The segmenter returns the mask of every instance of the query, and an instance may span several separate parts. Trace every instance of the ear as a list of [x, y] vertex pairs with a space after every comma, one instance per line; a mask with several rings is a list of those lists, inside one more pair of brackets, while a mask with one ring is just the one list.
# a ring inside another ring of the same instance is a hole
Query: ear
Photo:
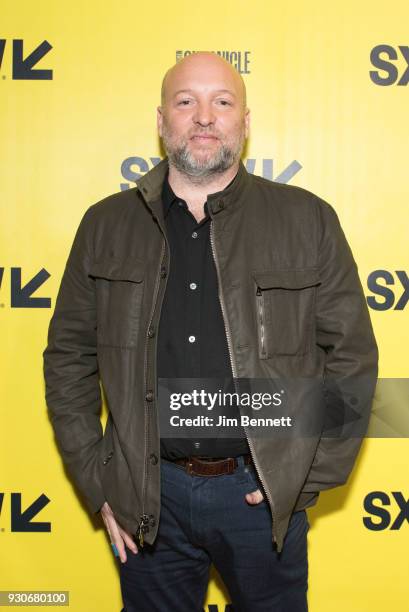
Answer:
[[160, 137], [162, 137], [162, 129], [163, 113], [162, 108], [163, 107], [159, 106], [157, 108], [157, 126]]
[[245, 137], [247, 138], [249, 134], [250, 126], [250, 109], [248, 108], [246, 108], [245, 113]]

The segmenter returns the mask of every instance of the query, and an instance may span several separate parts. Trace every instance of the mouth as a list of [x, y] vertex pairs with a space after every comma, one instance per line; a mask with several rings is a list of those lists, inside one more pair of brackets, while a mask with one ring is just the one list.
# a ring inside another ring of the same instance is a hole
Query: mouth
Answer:
[[200, 140], [204, 141], [209, 140], [216, 140], [218, 139], [214, 136], [202, 135], [195, 135], [190, 139], [195, 140]]

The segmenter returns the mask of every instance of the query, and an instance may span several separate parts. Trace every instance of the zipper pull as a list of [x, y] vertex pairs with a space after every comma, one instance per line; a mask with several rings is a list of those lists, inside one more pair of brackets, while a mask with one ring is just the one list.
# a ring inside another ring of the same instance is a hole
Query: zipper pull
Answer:
[[144, 547], [144, 533], [146, 533], [149, 529], [148, 525], [149, 519], [149, 518], [146, 514], [142, 514], [140, 518], [140, 522], [138, 527], [137, 534], [138, 539], [140, 547]]
[[261, 287], [257, 287], [256, 295], [259, 296], [263, 295], [262, 294], [262, 292], [260, 288]]
[[143, 534], [141, 529], [141, 525], [139, 525], [137, 533], [139, 547], [142, 548], [143, 548], [144, 544], [144, 539]]

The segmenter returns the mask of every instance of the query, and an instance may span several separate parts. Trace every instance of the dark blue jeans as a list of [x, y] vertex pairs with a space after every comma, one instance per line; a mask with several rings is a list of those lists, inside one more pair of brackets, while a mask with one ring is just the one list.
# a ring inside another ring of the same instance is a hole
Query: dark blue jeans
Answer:
[[234, 474], [206, 477], [188, 475], [182, 468], [163, 459], [161, 465], [161, 514], [157, 539], [152, 546], [147, 544], [135, 555], [127, 548], [127, 560], [124, 564], [119, 561], [121, 588], [125, 612], [202, 612], [207, 590], [210, 565], [214, 564], [229, 592], [234, 612], [306, 612], [308, 575], [307, 536], [309, 525], [305, 509], [292, 514], [281, 555], [276, 552], [271, 535], [271, 514], [267, 499], [256, 505], [248, 505], [244, 495], [261, 487], [254, 467], [245, 466], [241, 456]]

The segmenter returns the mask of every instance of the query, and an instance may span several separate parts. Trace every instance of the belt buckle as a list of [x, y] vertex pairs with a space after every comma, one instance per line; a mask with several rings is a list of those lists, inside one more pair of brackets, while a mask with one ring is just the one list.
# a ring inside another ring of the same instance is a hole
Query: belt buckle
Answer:
[[195, 473], [193, 470], [193, 463], [191, 459], [190, 457], [185, 465], [186, 472], [190, 475], [195, 474]]
[[186, 465], [186, 469], [187, 473], [199, 476], [209, 476], [207, 477], [215, 476], [223, 474], [231, 474], [235, 471], [236, 465], [235, 458], [229, 458], [221, 459], [214, 461], [210, 461], [202, 462], [203, 464], [220, 463], [224, 462], [224, 470], [216, 474], [204, 474], [200, 472], [195, 471], [193, 464], [194, 460], [200, 463], [201, 462], [199, 458], [191, 457], [188, 461]]
[[199, 472], [194, 469], [194, 463], [201, 465], [199, 464], [203, 463], [201, 464], [212, 463], [210, 462], [206, 462], [197, 457], [189, 457], [186, 466], [186, 470], [188, 474], [193, 475], [199, 476], [203, 476], [206, 475], [200, 472]]

